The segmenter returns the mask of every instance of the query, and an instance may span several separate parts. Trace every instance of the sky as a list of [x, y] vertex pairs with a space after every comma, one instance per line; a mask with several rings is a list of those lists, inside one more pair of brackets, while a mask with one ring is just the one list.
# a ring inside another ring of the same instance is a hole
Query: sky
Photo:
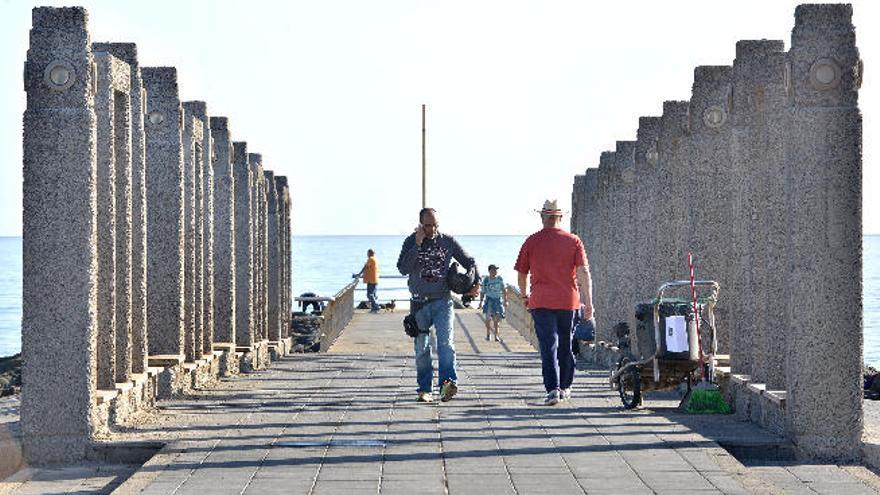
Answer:
[[[694, 66], [732, 64], [737, 39], [783, 39], [788, 49], [796, 2], [779, 0], [706, 1], [516, 1], [329, 0], [295, 1], [152, 0], [140, 1], [80, 1], [89, 10], [91, 40], [136, 42], [141, 66], [177, 66], [182, 100], [206, 100], [210, 114], [229, 117], [233, 140], [248, 142], [249, 151], [262, 153], [265, 166], [290, 178], [294, 235], [351, 234], [406, 234], [414, 228], [421, 203], [421, 104], [427, 104], [427, 203], [437, 209], [442, 231], [454, 234], [526, 234], [541, 227], [535, 212], [546, 198], [556, 198], [569, 210], [573, 176], [598, 165], [600, 152], [614, 149], [616, 140], [634, 140], [639, 116], [660, 116], [664, 100], [689, 100]], [[21, 122], [25, 104], [22, 79], [33, 5], [68, 5], [72, 2], [0, 0], [0, 235], [16, 236], [21, 234]], [[859, 101], [864, 118], [864, 233], [880, 233], [880, 173], [876, 169], [880, 112], [880, 89], [873, 62], [880, 59], [880, 1], [853, 1], [857, 41], [866, 68]]]

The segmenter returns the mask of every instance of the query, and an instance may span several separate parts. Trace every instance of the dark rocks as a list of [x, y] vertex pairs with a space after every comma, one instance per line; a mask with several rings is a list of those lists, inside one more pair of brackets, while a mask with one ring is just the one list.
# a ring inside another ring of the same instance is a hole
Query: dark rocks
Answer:
[[294, 343], [293, 348], [293, 352], [316, 352], [320, 350], [321, 327], [323, 321], [323, 317], [317, 315], [294, 312], [292, 318], [290, 328], [290, 334]]
[[9, 357], [4, 357], [0, 358], [0, 397], [11, 395], [19, 393], [22, 384], [21, 377], [21, 369], [22, 363], [20, 353]]

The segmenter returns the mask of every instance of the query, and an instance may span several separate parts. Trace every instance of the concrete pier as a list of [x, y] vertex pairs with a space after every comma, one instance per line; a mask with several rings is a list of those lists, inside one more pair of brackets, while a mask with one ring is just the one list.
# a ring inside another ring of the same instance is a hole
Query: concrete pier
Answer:
[[234, 153], [228, 125], [228, 119], [224, 117], [210, 117], [214, 156], [214, 230], [213, 234], [214, 254], [214, 285], [215, 289], [214, 304], [214, 337], [216, 343], [227, 343], [234, 349], [236, 342], [236, 276], [235, 193]]
[[235, 267], [236, 287], [235, 308], [236, 322], [235, 343], [242, 352], [249, 352], [255, 344], [254, 321], [254, 281], [253, 272], [254, 262], [253, 258], [254, 252], [253, 244], [254, 234], [252, 215], [254, 201], [252, 196], [253, 192], [253, 180], [248, 158], [246, 142], [233, 142], [233, 161], [235, 196]]

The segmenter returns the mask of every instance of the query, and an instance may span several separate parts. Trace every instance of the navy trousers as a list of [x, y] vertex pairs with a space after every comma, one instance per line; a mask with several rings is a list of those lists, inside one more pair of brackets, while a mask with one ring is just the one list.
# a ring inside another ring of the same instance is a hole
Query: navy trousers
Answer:
[[538, 308], [531, 310], [536, 332], [539, 342], [544, 386], [548, 393], [556, 389], [567, 389], [571, 387], [573, 381], [575, 369], [575, 359], [572, 347], [572, 340], [576, 310], [555, 310]]

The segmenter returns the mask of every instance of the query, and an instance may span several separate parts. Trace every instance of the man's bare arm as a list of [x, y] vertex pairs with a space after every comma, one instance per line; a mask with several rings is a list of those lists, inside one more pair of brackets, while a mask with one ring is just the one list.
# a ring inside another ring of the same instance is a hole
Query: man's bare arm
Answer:
[[579, 288], [580, 301], [584, 306], [584, 313], [583, 317], [586, 319], [593, 317], [592, 294], [592, 282], [590, 272], [586, 266], [579, 266], [576, 270], [576, 275]]
[[528, 274], [524, 273], [518, 272], [518, 287], [521, 295], [525, 298], [528, 294], [527, 290], [527, 286]]

